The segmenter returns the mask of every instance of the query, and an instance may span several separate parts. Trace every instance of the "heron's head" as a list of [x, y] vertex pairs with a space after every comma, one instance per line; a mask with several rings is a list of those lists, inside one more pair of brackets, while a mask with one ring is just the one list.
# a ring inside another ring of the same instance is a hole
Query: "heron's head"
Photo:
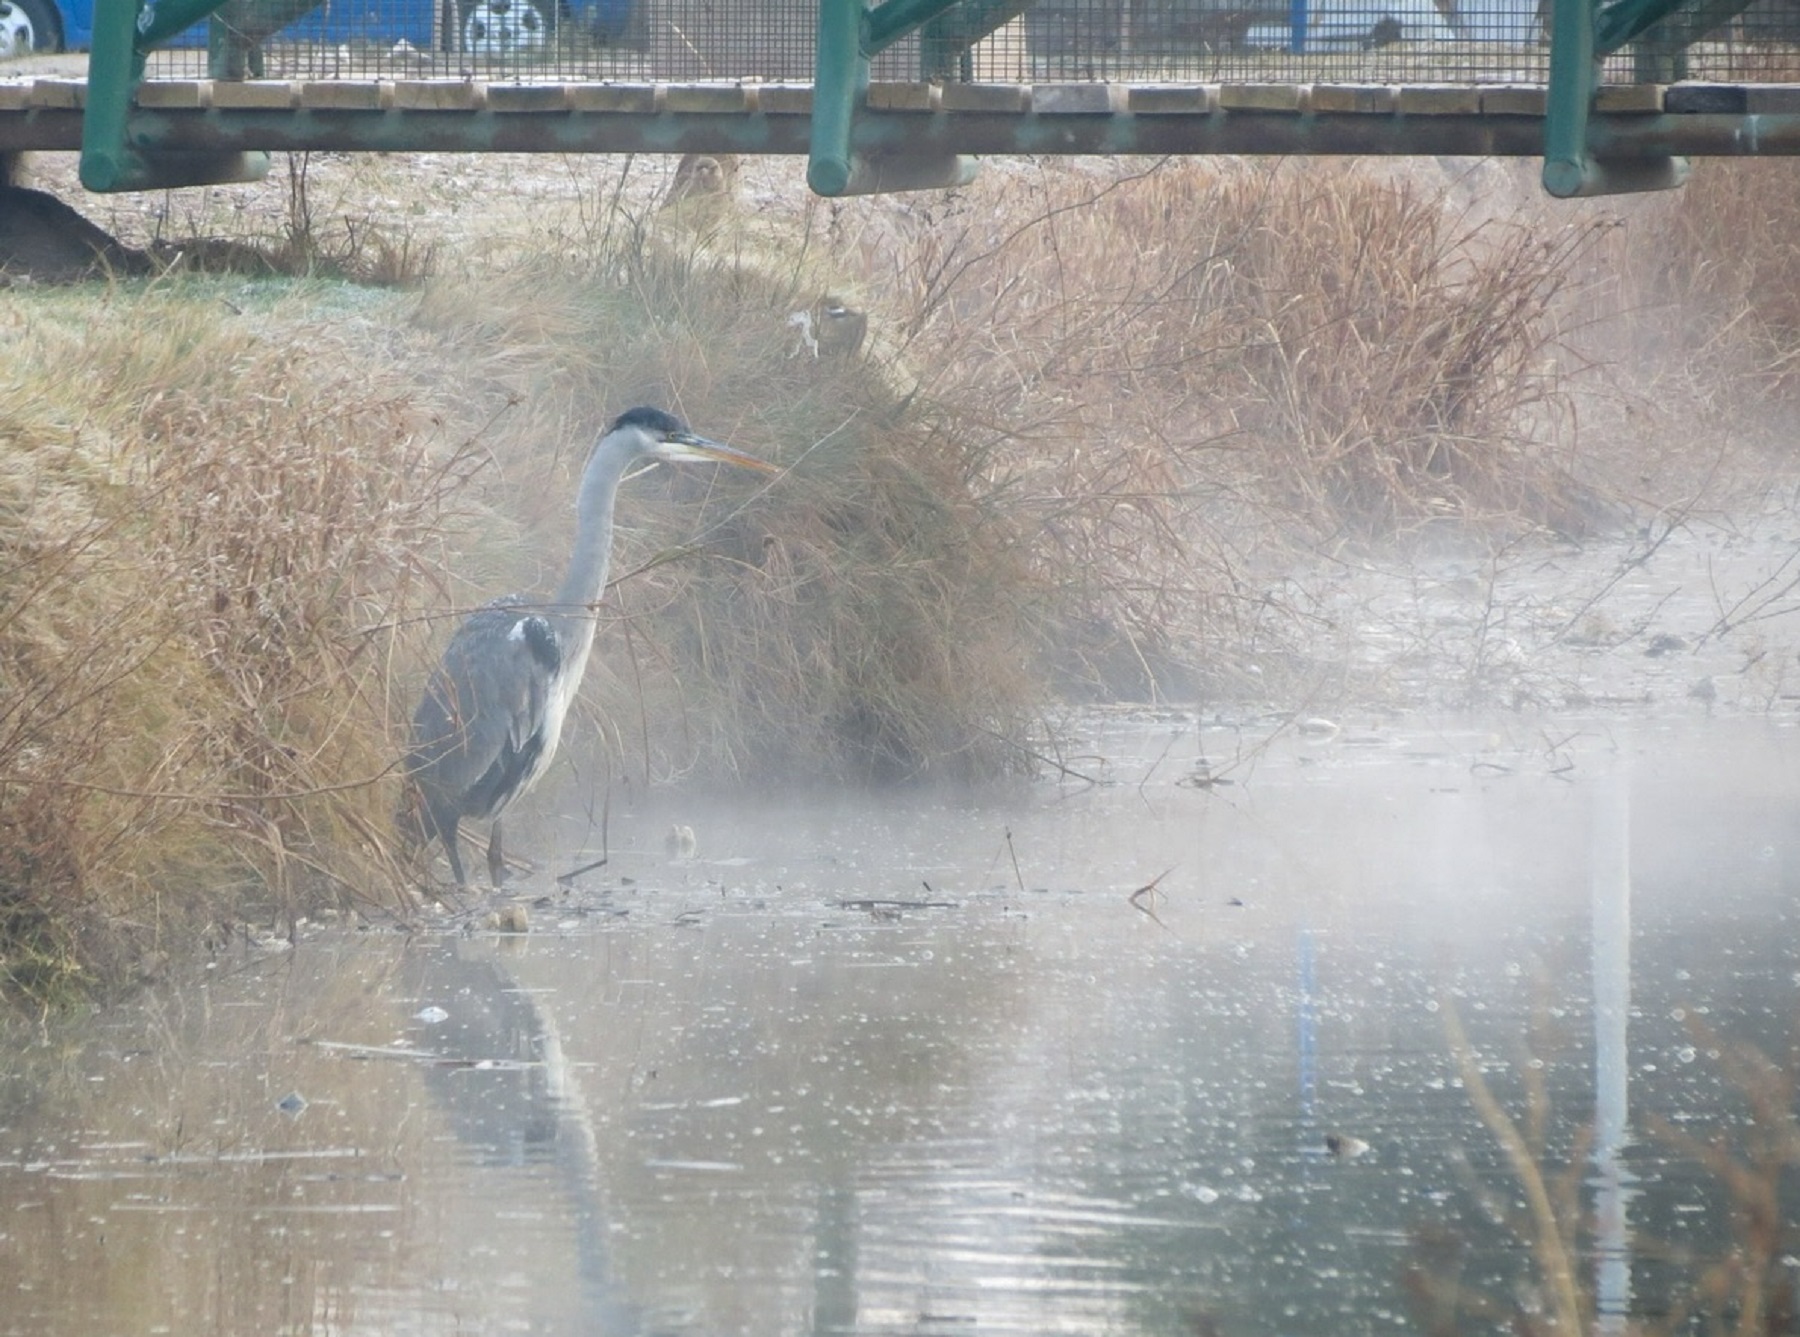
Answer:
[[717, 462], [767, 473], [779, 472], [778, 467], [733, 447], [691, 433], [679, 419], [664, 411], [653, 407], [637, 407], [622, 414], [610, 425], [601, 443], [615, 438], [632, 441], [636, 454], [653, 459], [675, 462]]

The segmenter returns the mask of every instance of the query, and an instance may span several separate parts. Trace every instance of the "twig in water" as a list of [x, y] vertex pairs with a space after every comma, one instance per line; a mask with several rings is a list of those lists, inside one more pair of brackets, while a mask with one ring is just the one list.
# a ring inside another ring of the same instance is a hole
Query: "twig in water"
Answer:
[[598, 859], [557, 876], [556, 881], [562, 885], [567, 885], [580, 876], [604, 866], [609, 862], [609, 856], [603, 855]]
[[977, 724], [978, 729], [999, 741], [1013, 747], [1028, 758], [1053, 769], [1065, 778], [1075, 779], [1089, 785], [1098, 786], [1101, 782], [1096, 778], [1071, 768], [1062, 763], [992, 729]]
[[1011, 860], [1017, 884], [1020, 891], [1024, 892], [1025, 888], [1014, 848], [1012, 834], [1008, 827], [1004, 834], [1009, 856]]
[[1166, 931], [1173, 932], [1169, 927], [1156, 913], [1153, 906], [1153, 901], [1161, 881], [1173, 871], [1173, 866], [1130, 894], [1128, 901], [1132, 907], [1142, 913]]
[[853, 898], [838, 901], [838, 905], [841, 909], [873, 912], [879, 910], [894, 910], [955, 909], [955, 903], [947, 900], [909, 900], [878, 898]]

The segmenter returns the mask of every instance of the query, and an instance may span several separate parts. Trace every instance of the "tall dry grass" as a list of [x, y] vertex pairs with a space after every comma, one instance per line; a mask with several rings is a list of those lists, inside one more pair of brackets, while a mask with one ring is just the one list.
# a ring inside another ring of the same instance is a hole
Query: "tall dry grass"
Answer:
[[282, 922], [316, 900], [393, 891], [400, 883], [376, 800], [393, 765], [389, 686], [396, 611], [406, 606], [457, 462], [438, 459], [406, 389], [367, 368], [327, 322], [265, 332], [269, 312], [235, 317], [215, 295], [169, 289], [126, 292], [98, 302], [47, 295], [13, 305], [0, 407], [0, 954], [0, 982], [31, 997], [53, 996], [83, 970], [186, 952], [191, 938], [253, 913]]
[[[0, 825], [0, 948], [12, 977], [34, 992], [102, 952], [82, 936], [101, 923], [151, 936], [253, 903], [291, 912], [309, 897], [404, 886], [385, 844], [392, 774], [411, 697], [457, 616], [497, 592], [551, 587], [567, 553], [574, 481], [597, 431], [622, 408], [649, 402], [788, 467], [772, 484], [701, 470], [660, 470], [629, 483], [599, 651], [566, 756], [646, 780], [977, 778], [1025, 768], [1038, 715], [1058, 691], [1144, 696], [1272, 690], [1253, 670], [1290, 652], [1307, 611], [1282, 599], [1278, 573], [1294, 552], [1458, 523], [1479, 532], [1569, 523], [1574, 488], [1552, 306], [1591, 234], [1479, 222], [1411, 179], [1309, 164], [1307, 171], [1168, 163], [1130, 172], [1021, 167], [961, 193], [814, 211], [812, 227], [727, 216], [705, 234], [663, 227], [621, 176], [546, 253], [468, 260], [409, 300], [305, 284], [285, 311], [257, 289], [188, 276], [112, 293], [22, 298], [13, 308], [0, 418]], [[855, 357], [814, 356], [789, 323], [827, 291], [847, 294], [869, 314], [869, 340]]]
[[1790, 224], [1800, 212], [1800, 183], [1786, 164], [1772, 160], [1701, 160], [1683, 190], [1642, 202], [1629, 211], [1607, 253], [1617, 272], [1619, 322], [1632, 330], [1634, 344], [1662, 364], [1710, 380], [1723, 408], [1786, 403], [1800, 387], [1800, 236]]
[[1039, 599], [1016, 523], [974, 487], [964, 443], [908, 411], [894, 385], [866, 360], [812, 357], [787, 321], [792, 310], [813, 300], [800, 274], [762, 256], [661, 247], [632, 232], [627, 256], [576, 281], [562, 264], [432, 287], [419, 319], [443, 336], [478, 399], [501, 413], [487, 442], [502, 467], [500, 543], [475, 542], [463, 559], [494, 590], [551, 586], [569, 545], [573, 488], [587, 449], [610, 415], [640, 401], [672, 407], [700, 431], [767, 456], [788, 470], [773, 484], [695, 470], [661, 470], [627, 484], [590, 699], [610, 753], [644, 778], [847, 780], [988, 776], [1019, 767], [1024, 724], [1040, 702], [1031, 669]]
[[943, 422], [977, 455], [984, 487], [1032, 530], [1038, 574], [1066, 596], [1074, 671], [1105, 688], [1154, 689], [1171, 652], [1192, 662], [1205, 643], [1249, 647], [1267, 642], [1283, 615], [1264, 597], [1271, 555], [1410, 533], [1449, 521], [1477, 531], [1516, 533], [1534, 526], [1583, 527], [1585, 492], [1573, 477], [1574, 439], [1554, 306], [1596, 230], [1583, 225], [1541, 232], [1521, 224], [1475, 219], [1438, 185], [1329, 163], [1272, 167], [1182, 162], [1111, 174], [1063, 169], [1012, 170], [920, 211], [897, 244], [885, 234], [862, 246], [871, 286], [890, 296], [890, 352]]

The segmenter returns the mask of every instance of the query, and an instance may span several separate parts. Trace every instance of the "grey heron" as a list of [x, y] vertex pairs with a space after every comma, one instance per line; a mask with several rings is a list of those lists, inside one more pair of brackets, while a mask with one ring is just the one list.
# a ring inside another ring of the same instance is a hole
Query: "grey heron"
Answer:
[[717, 462], [772, 473], [776, 467], [727, 445], [692, 434], [677, 418], [656, 408], [638, 407], [621, 414], [599, 439], [584, 469], [577, 496], [577, 531], [567, 572], [549, 603], [529, 603], [519, 594], [500, 597], [472, 613], [457, 630], [427, 684], [412, 721], [412, 736], [404, 767], [407, 793], [400, 815], [400, 830], [419, 844], [440, 839], [458, 887], [467, 884], [458, 846], [460, 821], [465, 818], [492, 822], [487, 855], [490, 878], [496, 888], [505, 880], [500, 816], [545, 773], [555, 755], [565, 719], [582, 679], [596, 630], [596, 606], [606, 587], [616, 495], [627, 470], [639, 460]]

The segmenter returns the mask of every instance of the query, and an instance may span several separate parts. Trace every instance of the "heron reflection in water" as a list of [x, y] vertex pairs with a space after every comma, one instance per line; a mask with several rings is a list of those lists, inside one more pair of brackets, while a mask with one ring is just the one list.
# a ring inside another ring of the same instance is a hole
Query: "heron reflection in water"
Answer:
[[406, 794], [397, 825], [415, 845], [441, 841], [457, 886], [467, 885], [458, 845], [461, 819], [491, 822], [487, 859], [491, 883], [498, 888], [505, 880], [501, 815], [542, 777], [555, 755], [565, 718], [581, 682], [596, 630], [596, 605], [606, 586], [617, 492], [627, 471], [638, 461], [715, 462], [771, 473], [776, 467], [736, 449], [691, 433], [677, 418], [656, 408], [638, 407], [621, 414], [600, 438], [583, 472], [577, 498], [577, 532], [568, 569], [549, 603], [533, 603], [516, 594], [497, 599], [471, 614], [453, 636], [414, 713], [410, 746], [405, 760]]

